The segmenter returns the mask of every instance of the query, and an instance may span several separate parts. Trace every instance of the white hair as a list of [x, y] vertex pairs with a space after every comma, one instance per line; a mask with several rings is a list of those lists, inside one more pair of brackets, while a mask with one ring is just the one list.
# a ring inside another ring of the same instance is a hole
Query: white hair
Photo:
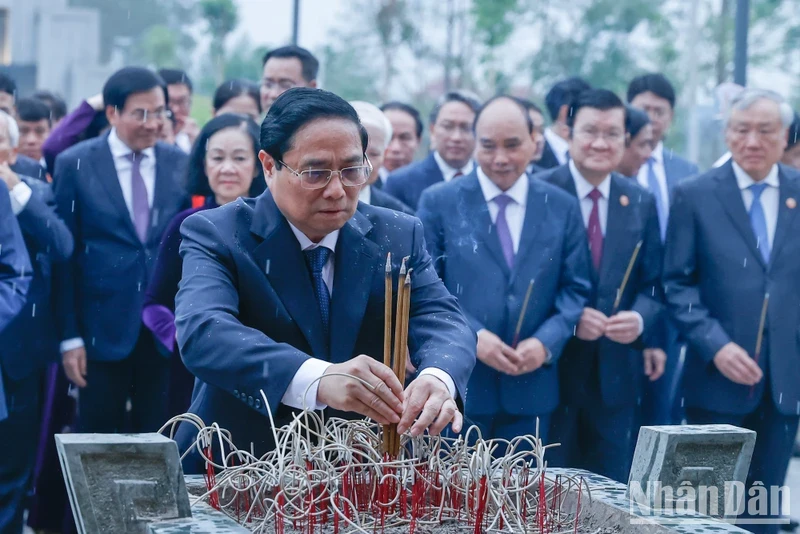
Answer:
[[18, 125], [16, 120], [10, 115], [4, 111], [0, 109], [0, 118], [4, 121], [7, 126], [9, 141], [12, 148], [17, 148], [19, 143], [20, 134]]
[[782, 126], [784, 128], [789, 128], [794, 119], [794, 112], [790, 105], [781, 95], [774, 91], [762, 89], [746, 88], [734, 97], [731, 101], [725, 120], [725, 126], [726, 128], [734, 111], [749, 109], [752, 105], [761, 100], [768, 100], [778, 104]]
[[391, 141], [393, 133], [391, 123], [382, 111], [376, 106], [370, 103], [363, 101], [353, 101], [349, 103], [356, 111], [362, 124], [365, 128], [372, 127], [376, 128], [384, 132], [384, 143], [383, 150], [386, 149]]

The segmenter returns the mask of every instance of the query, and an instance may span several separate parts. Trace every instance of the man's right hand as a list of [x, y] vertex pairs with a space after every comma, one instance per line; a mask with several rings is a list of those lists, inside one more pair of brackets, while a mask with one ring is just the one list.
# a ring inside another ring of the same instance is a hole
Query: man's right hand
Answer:
[[[370, 418], [381, 424], [399, 423], [403, 410], [403, 387], [391, 369], [366, 355], [361, 355], [346, 362], [329, 366], [320, 380], [317, 392], [317, 401], [337, 410], [355, 412]], [[360, 381], [340, 374], [352, 375], [371, 385], [374, 389], [370, 388]]]
[[87, 384], [86, 380], [87, 372], [86, 354], [85, 347], [80, 347], [64, 352], [62, 355], [63, 368], [69, 380], [79, 388], [84, 388]]
[[598, 339], [604, 335], [609, 318], [598, 310], [589, 307], [585, 307], [576, 330], [576, 337], [585, 341], [593, 341]]
[[523, 357], [514, 349], [507, 345], [496, 335], [485, 329], [478, 331], [477, 354], [477, 358], [485, 364], [499, 371], [508, 375], [515, 376], [519, 374], [519, 368], [523, 361]]
[[95, 111], [99, 112], [103, 111], [104, 107], [103, 95], [100, 93], [88, 98], [86, 101]]
[[720, 349], [714, 357], [713, 362], [721, 373], [730, 380], [738, 384], [752, 386], [758, 383], [763, 377], [763, 372], [756, 362], [751, 358], [745, 350], [733, 342], [729, 342]]

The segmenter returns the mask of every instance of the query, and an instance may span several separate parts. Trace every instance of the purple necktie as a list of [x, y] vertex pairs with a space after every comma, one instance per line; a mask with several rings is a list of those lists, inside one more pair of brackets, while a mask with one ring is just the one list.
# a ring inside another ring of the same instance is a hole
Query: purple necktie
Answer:
[[140, 241], [144, 243], [146, 240], [148, 228], [150, 220], [150, 211], [147, 192], [140, 170], [140, 164], [145, 155], [141, 153], [132, 152], [127, 157], [132, 163], [131, 175], [132, 189], [133, 218], [135, 228]]
[[595, 270], [599, 272], [603, 249], [603, 236], [600, 224], [598, 202], [602, 195], [599, 190], [595, 188], [586, 196], [592, 200], [593, 204], [588, 223], [587, 230], [589, 245]]
[[502, 193], [493, 199], [499, 209], [495, 223], [498, 235], [506, 262], [510, 268], [513, 268], [515, 254], [511, 235], [506, 216], [506, 208], [514, 199]]

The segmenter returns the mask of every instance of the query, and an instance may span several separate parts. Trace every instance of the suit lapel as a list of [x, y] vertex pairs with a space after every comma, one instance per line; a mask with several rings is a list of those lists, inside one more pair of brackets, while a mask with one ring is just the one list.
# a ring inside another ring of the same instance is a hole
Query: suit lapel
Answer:
[[[797, 183], [787, 178], [782, 168], [779, 167], [779, 195], [780, 195], [776, 228], [772, 249], [770, 255], [770, 264], [774, 264], [778, 255], [783, 247], [787, 238], [797, 211], [797, 203], [800, 202], [800, 190]], [[787, 205], [791, 198], [794, 202], [792, 205], [796, 207], [790, 209]]]
[[427, 167], [427, 171], [423, 175], [429, 178], [426, 187], [444, 181], [444, 177], [438, 164], [434, 156], [434, 152], [432, 150], [427, 158], [426, 157], [425, 163]]
[[159, 239], [163, 233], [164, 226], [169, 222], [169, 217], [164, 215], [168, 208], [184, 195], [175, 185], [170, 166], [160, 146], [157, 144], [154, 149], [155, 158], [156, 158], [155, 164], [154, 197], [151, 212], [151, 221], [148, 233], [148, 242], [154, 238]]
[[742, 199], [742, 195], [734, 174], [730, 160], [721, 170], [717, 177], [718, 185], [716, 192], [731, 221], [746, 243], [759, 263], [766, 268], [764, 261], [758, 249], [756, 239], [751, 226], [749, 218]]
[[635, 219], [636, 209], [632, 203], [638, 199], [628, 199], [628, 204], [623, 206], [621, 201], [622, 191], [612, 175], [608, 203], [606, 230], [603, 245], [603, 251], [598, 278], [598, 284], [619, 288], [631, 257], [637, 243], [637, 235], [627, 229], [637, 227]]
[[376, 273], [383, 272], [378, 245], [365, 237], [372, 227], [371, 222], [358, 210], [340, 231], [336, 249], [334, 272], [334, 286], [332, 294], [330, 327], [331, 345], [331, 362], [343, 362], [351, 358], [370, 295]]
[[285, 218], [279, 210], [270, 192], [267, 192], [257, 199], [250, 231], [264, 239], [255, 249], [253, 255], [257, 264], [263, 271], [276, 294], [305, 337], [315, 357], [326, 360], [329, 358], [328, 344], [324, 338], [321, 314], [312, 288], [311, 277], [298, 241]]
[[468, 176], [461, 179], [465, 181], [463, 189], [464, 199], [462, 220], [473, 221], [473, 230], [477, 243], [484, 243], [492, 260], [498, 264], [506, 276], [510, 276], [510, 270], [506, 262], [495, 226], [492, 222], [487, 203], [482, 191], [475, 170]]
[[529, 182], [529, 189], [527, 197], [527, 202], [524, 221], [517, 254], [515, 259], [513, 272], [509, 283], [513, 284], [519, 272], [521, 266], [525, 264], [525, 260], [533, 249], [533, 246], [539, 233], [539, 229], [546, 216], [548, 205], [547, 195], [541, 193], [535, 183], [528, 178]]
[[113, 158], [110, 148], [107, 143], [108, 135], [105, 135], [99, 143], [92, 148], [93, 156], [90, 161], [85, 163], [93, 166], [95, 171], [94, 174], [102, 185], [109, 197], [116, 211], [120, 213], [126, 227], [129, 231], [130, 236], [136, 243], [140, 242], [132, 219], [123, 195]]

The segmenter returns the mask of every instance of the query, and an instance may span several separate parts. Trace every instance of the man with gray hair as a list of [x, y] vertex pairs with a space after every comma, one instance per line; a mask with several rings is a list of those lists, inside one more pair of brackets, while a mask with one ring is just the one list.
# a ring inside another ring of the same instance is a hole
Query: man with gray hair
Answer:
[[393, 135], [391, 122], [377, 106], [364, 101], [352, 101], [350, 103], [356, 111], [362, 124], [368, 133], [368, 145], [366, 153], [371, 167], [370, 175], [367, 182], [363, 185], [359, 195], [359, 202], [366, 204], [391, 209], [413, 215], [413, 210], [403, 203], [377, 187], [371, 187], [379, 180], [379, 170], [383, 166], [384, 154]]
[[747, 484], [763, 483], [770, 501], [759, 517], [739, 516], [744, 526], [755, 532], [778, 532], [778, 524], [764, 524], [764, 520], [778, 521], [775, 489], [783, 485], [800, 419], [800, 343], [798, 339], [800, 280], [800, 216], [800, 173], [779, 162], [787, 144], [787, 131], [794, 114], [783, 98], [771, 91], [747, 89], [733, 100], [725, 125], [725, 137], [732, 156], [724, 165], [676, 185], [667, 234], [663, 280], [671, 314], [688, 343], [684, 390], [687, 420], [692, 424], [732, 424], [758, 432]]

